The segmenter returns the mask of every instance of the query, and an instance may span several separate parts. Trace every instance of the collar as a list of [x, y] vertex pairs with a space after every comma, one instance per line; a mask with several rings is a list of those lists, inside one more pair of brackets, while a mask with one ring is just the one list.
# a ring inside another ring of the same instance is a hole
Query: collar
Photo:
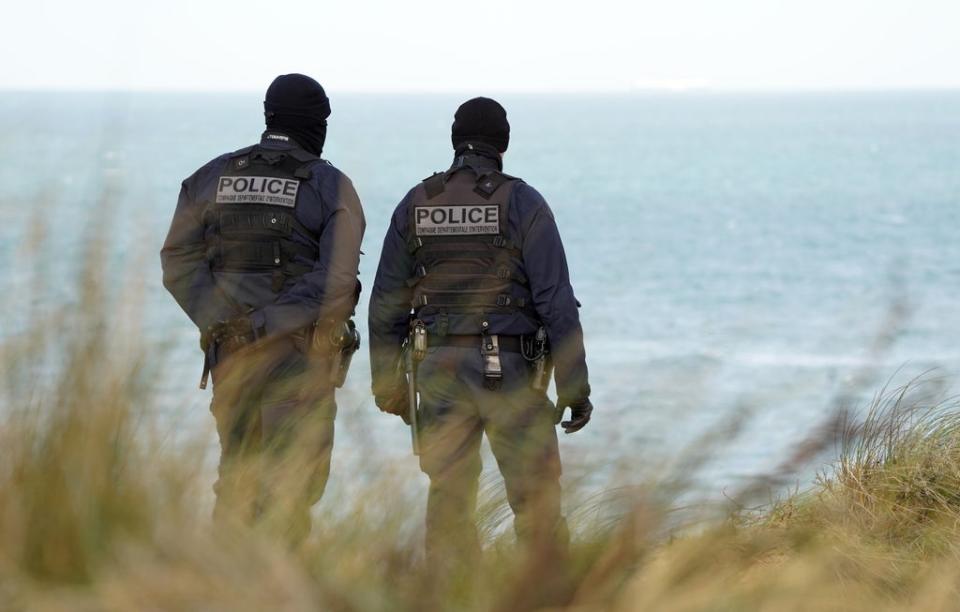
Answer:
[[304, 148], [292, 137], [280, 131], [267, 129], [261, 135], [260, 145], [266, 148], [281, 150], [298, 149]]
[[451, 169], [455, 171], [461, 168], [468, 167], [474, 170], [479, 175], [494, 170], [503, 171], [502, 158], [494, 147], [481, 143], [464, 143], [455, 149], [455, 157]]

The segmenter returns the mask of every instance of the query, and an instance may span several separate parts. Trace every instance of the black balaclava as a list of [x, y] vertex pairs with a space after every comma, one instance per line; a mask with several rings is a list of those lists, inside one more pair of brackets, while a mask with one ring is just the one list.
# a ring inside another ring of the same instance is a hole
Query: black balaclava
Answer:
[[315, 155], [321, 155], [326, 136], [327, 124], [326, 120], [331, 113], [329, 101], [322, 86], [317, 81], [307, 76], [295, 73], [278, 76], [271, 84], [267, 90], [264, 103], [266, 125], [269, 130], [276, 130], [289, 136], [307, 151]]
[[505, 109], [497, 102], [489, 98], [477, 97], [462, 104], [455, 113], [451, 139], [454, 149], [459, 149], [463, 143], [482, 143], [492, 146], [501, 154], [506, 151], [509, 143], [510, 128]]

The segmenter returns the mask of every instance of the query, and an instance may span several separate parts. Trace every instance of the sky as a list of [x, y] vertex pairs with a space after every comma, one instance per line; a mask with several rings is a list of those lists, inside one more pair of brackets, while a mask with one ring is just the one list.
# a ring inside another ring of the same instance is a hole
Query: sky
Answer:
[[472, 2], [379, 0], [259, 2], [243, 0], [34, 0], [9, 2], [2, 10], [5, 36], [0, 37], [0, 89], [246, 91], [258, 90], [278, 73], [309, 73], [330, 89], [346, 92], [502, 91], [507, 92], [597, 92], [657, 89], [756, 90], [825, 90], [960, 88], [960, 0], [583, 0], [576, 2], [533, 0], [476, 0]]

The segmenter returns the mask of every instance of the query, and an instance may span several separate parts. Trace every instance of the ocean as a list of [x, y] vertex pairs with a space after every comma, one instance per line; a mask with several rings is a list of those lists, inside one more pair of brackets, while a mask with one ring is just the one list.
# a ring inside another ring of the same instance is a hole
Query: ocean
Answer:
[[[744, 424], [695, 469], [695, 488], [715, 499], [777, 466], [840, 405], [862, 410], [884, 383], [902, 384], [921, 374], [954, 388], [960, 358], [960, 92], [904, 93], [503, 95], [513, 131], [504, 169], [536, 187], [551, 205], [563, 236], [584, 326], [596, 409], [593, 422], [579, 434], [560, 437], [568, 483], [662, 478], [740, 416]], [[201, 367], [196, 330], [162, 287], [158, 255], [183, 179], [212, 157], [256, 142], [262, 127], [261, 94], [0, 92], [0, 303], [5, 304], [0, 337], [17, 333], [36, 311], [75, 301], [75, 283], [91, 236], [107, 237], [110, 259], [101, 276], [111, 286], [143, 284], [142, 316], [148, 342], [156, 347], [158, 401], [176, 431], [206, 435], [215, 448], [208, 393], [196, 389]], [[370, 288], [391, 211], [410, 186], [451, 161], [449, 130], [453, 112], [465, 95], [342, 95], [331, 91], [333, 111], [324, 156], [351, 177], [363, 201], [368, 224], [361, 267], [362, 282]], [[334, 471], [326, 502], [352, 490], [352, 473], [398, 467], [424, 487], [409, 451], [409, 434], [398, 419], [378, 413], [371, 397], [365, 345], [341, 394]], [[829, 450], [794, 476], [802, 488], [831, 457]], [[46, 229], [45, 245], [35, 252], [25, 248], [39, 223]], [[46, 289], [23, 303], [39, 273]], [[366, 293], [357, 320], [365, 330]]]

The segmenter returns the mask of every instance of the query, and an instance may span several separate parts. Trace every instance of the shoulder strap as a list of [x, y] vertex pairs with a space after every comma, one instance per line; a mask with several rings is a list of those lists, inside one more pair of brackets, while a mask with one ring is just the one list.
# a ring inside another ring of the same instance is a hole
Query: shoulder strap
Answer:
[[[249, 163], [248, 158], [257, 154], [261, 154], [266, 158], [274, 156], [278, 159], [290, 159], [297, 163], [287, 163], [288, 171], [292, 171], [294, 177], [303, 180], [308, 180], [312, 178], [312, 171], [309, 166], [313, 163], [319, 161], [324, 161], [318, 156], [298, 148], [288, 149], [278, 151], [262, 149], [257, 144], [247, 150], [244, 157], [236, 162], [238, 169]], [[253, 153], [256, 148], [260, 150]]]
[[[318, 162], [328, 166], [333, 166], [332, 162], [321, 157], [300, 149], [294, 149], [289, 151], [290, 157], [291, 157], [301, 162], [303, 168], [304, 167], [314, 162]], [[308, 174], [306, 177], [297, 177], [300, 178], [310, 178], [309, 174], [309, 170], [305, 170]]]
[[312, 177], [312, 171], [308, 166], [317, 161], [323, 161], [320, 157], [299, 148], [296, 148], [284, 151], [289, 157], [300, 163], [294, 171], [294, 177], [303, 180], [310, 180]]
[[229, 155], [229, 164], [233, 171], [240, 171], [246, 168], [250, 162], [249, 154], [253, 151], [256, 145], [252, 145], [235, 151]]
[[283, 151], [291, 157], [303, 163], [309, 163], [309, 162], [321, 160], [322, 159], [318, 156], [298, 148], [288, 149]]
[[441, 194], [445, 190], [446, 174], [441, 172], [437, 172], [422, 181], [425, 190], [426, 198], [429, 200]]
[[250, 145], [252, 146], [245, 147], [237, 150], [229, 154], [229, 156], [231, 159], [239, 157], [244, 156], [250, 153], [257, 145]]
[[474, 192], [480, 195], [485, 199], [490, 199], [501, 186], [510, 181], [516, 179], [497, 171], [492, 171], [484, 175], [478, 177]]

